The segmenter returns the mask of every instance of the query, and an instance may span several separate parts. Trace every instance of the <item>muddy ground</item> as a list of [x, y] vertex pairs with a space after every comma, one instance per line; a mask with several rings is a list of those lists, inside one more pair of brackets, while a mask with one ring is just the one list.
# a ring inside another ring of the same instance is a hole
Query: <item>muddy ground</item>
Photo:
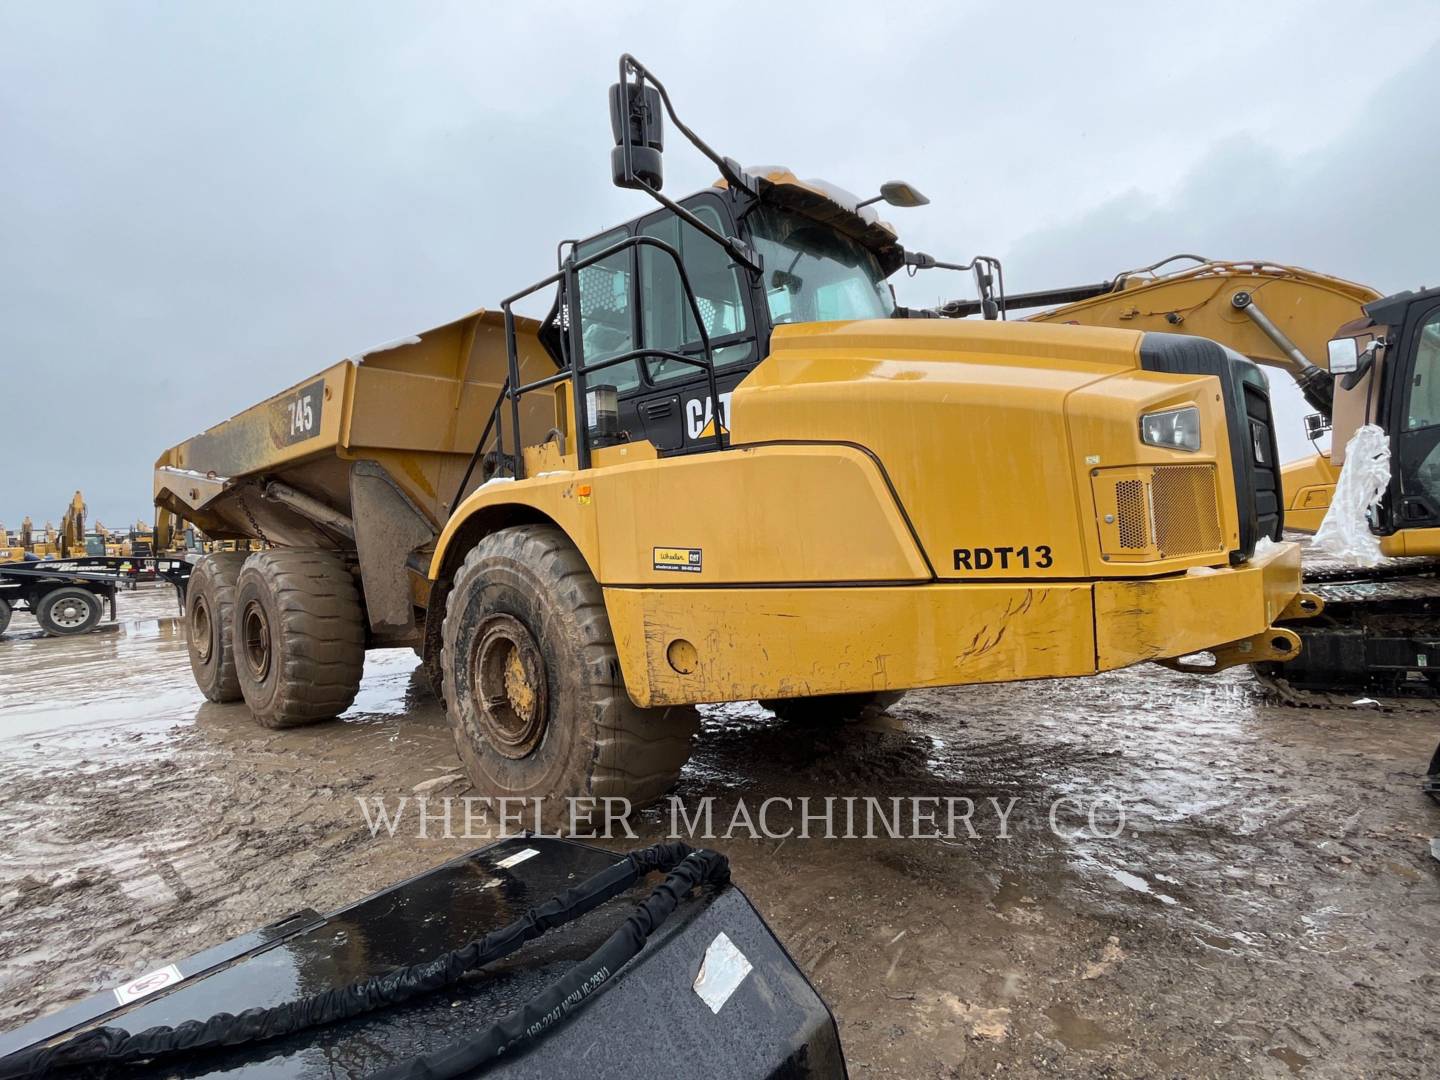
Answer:
[[[1364, 709], [1330, 712], [1272, 707], [1244, 670], [1201, 681], [1149, 666], [1094, 679], [913, 693], [887, 716], [836, 729], [787, 727], [755, 705], [710, 710], [677, 793], [692, 808], [711, 795], [716, 826], [730, 826], [738, 799], [753, 811], [763, 799], [838, 796], [971, 798], [976, 838], [890, 839], [835, 839], [719, 839], [741, 883], [834, 1008], [853, 1076], [1434, 1076], [1440, 1034], [1440, 868], [1429, 852], [1440, 814], [1418, 791], [1418, 778], [1440, 734], [1434, 715]], [[341, 722], [281, 734], [257, 728], [243, 707], [205, 704], [189, 679], [184, 640], [166, 590], [121, 595], [122, 627], [76, 639], [42, 639], [22, 615], [0, 643], [0, 1028], [22, 1021], [306, 906], [326, 910], [478, 844], [473, 839], [416, 838], [412, 823], [373, 839], [356, 798], [465, 794], [448, 732], [408, 652], [371, 653], [360, 699]], [[1116, 832], [1116, 804], [1124, 807], [1124, 824], [1111, 839], [1077, 834], [1093, 804], [1100, 832]], [[668, 830], [668, 815], [652, 811], [639, 822], [644, 840]], [[1015, 800], [1003, 837], [994, 807]], [[796, 822], [774, 803], [772, 832]]]

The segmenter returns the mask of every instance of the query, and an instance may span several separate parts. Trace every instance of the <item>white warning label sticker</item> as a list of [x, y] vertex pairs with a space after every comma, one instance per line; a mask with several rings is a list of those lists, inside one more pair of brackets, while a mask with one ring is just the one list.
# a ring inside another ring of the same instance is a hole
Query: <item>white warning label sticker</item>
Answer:
[[499, 861], [495, 865], [499, 868], [509, 868], [519, 864], [539, 854], [538, 849], [526, 848]]
[[709, 945], [692, 988], [714, 1014], [718, 1013], [752, 969], [752, 965], [725, 933], [721, 932]]
[[141, 976], [113, 990], [119, 1004], [127, 1004], [149, 995], [161, 989], [181, 982], [183, 977], [177, 967], [172, 964]]

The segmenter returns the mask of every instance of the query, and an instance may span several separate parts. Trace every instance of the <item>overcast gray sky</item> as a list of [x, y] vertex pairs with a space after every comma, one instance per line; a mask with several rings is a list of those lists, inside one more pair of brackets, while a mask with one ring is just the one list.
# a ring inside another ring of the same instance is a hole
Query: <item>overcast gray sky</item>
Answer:
[[[1094, 279], [1180, 251], [1297, 263], [1391, 290], [1440, 283], [1440, 217], [1432, 208], [1440, 160], [1440, 5], [1433, 0], [1171, 4], [870, 3], [677, 5], [607, 0], [602, 4], [113, 2], [96, 4], [9, 0], [0, 7], [0, 408], [7, 466], [0, 474], [0, 522], [56, 518], [77, 486], [107, 525], [149, 516], [150, 467], [160, 450], [344, 356], [487, 305], [548, 272], [558, 238], [591, 233], [648, 209], [642, 196], [609, 185], [607, 92], [619, 53], [631, 50], [664, 79], [684, 119], [721, 150], [745, 163], [781, 163], [863, 193], [900, 176], [930, 195], [930, 207], [890, 213], [910, 246], [959, 259], [979, 250], [1002, 256], [1012, 291]], [[711, 182], [708, 165], [673, 137], [667, 145], [667, 190], [677, 194]], [[922, 276], [899, 284], [902, 301], [925, 303], [969, 290], [966, 280]]]

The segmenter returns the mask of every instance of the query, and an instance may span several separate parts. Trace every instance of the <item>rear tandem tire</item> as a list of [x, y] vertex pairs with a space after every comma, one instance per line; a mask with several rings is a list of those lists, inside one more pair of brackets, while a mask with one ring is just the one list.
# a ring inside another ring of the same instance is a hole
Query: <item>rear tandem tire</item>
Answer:
[[11, 620], [12, 610], [8, 602], [0, 598], [0, 634], [4, 633], [8, 627]]
[[[485, 796], [543, 800], [539, 819], [547, 830], [570, 825], [570, 798], [625, 798], [635, 809], [659, 799], [673, 785], [687, 759], [699, 716], [692, 707], [639, 708], [631, 702], [625, 689], [602, 592], [578, 550], [558, 527], [528, 524], [499, 531], [483, 538], [465, 559], [447, 599], [442, 656], [444, 699], [459, 753], [472, 783]], [[583, 821], [587, 806], [577, 805], [576, 817]]]
[[858, 719], [867, 711], [884, 711], [904, 697], [904, 691], [879, 691], [824, 695], [798, 698], [763, 700], [759, 703], [774, 712], [783, 722], [804, 725], [826, 724]]
[[46, 633], [55, 636], [65, 636], [82, 634], [90, 631], [99, 623], [103, 610], [101, 598], [88, 590], [77, 586], [65, 586], [48, 592], [36, 602], [34, 612], [37, 622]]
[[335, 718], [352, 705], [363, 673], [365, 638], [359, 594], [346, 563], [332, 551], [300, 549], [273, 549], [249, 555], [237, 578], [233, 616], [235, 667], [242, 694], [257, 722], [268, 728], [289, 728]]
[[219, 703], [240, 701], [242, 697], [236, 666], [233, 635], [235, 596], [238, 577], [247, 557], [246, 553], [220, 552], [207, 555], [196, 564], [186, 591], [185, 617], [190, 665], [197, 685], [208, 700]]

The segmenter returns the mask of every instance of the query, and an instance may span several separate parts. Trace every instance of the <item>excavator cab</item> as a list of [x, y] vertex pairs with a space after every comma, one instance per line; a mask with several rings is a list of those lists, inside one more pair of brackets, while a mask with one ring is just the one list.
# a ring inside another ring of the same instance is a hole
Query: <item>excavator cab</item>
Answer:
[[1330, 372], [1337, 375], [1332, 460], [1338, 466], [1344, 463], [1345, 444], [1361, 424], [1376, 424], [1388, 433], [1391, 450], [1391, 485], [1372, 522], [1387, 555], [1440, 555], [1440, 288], [1394, 294], [1365, 305], [1365, 318], [1349, 323], [1330, 344]]

